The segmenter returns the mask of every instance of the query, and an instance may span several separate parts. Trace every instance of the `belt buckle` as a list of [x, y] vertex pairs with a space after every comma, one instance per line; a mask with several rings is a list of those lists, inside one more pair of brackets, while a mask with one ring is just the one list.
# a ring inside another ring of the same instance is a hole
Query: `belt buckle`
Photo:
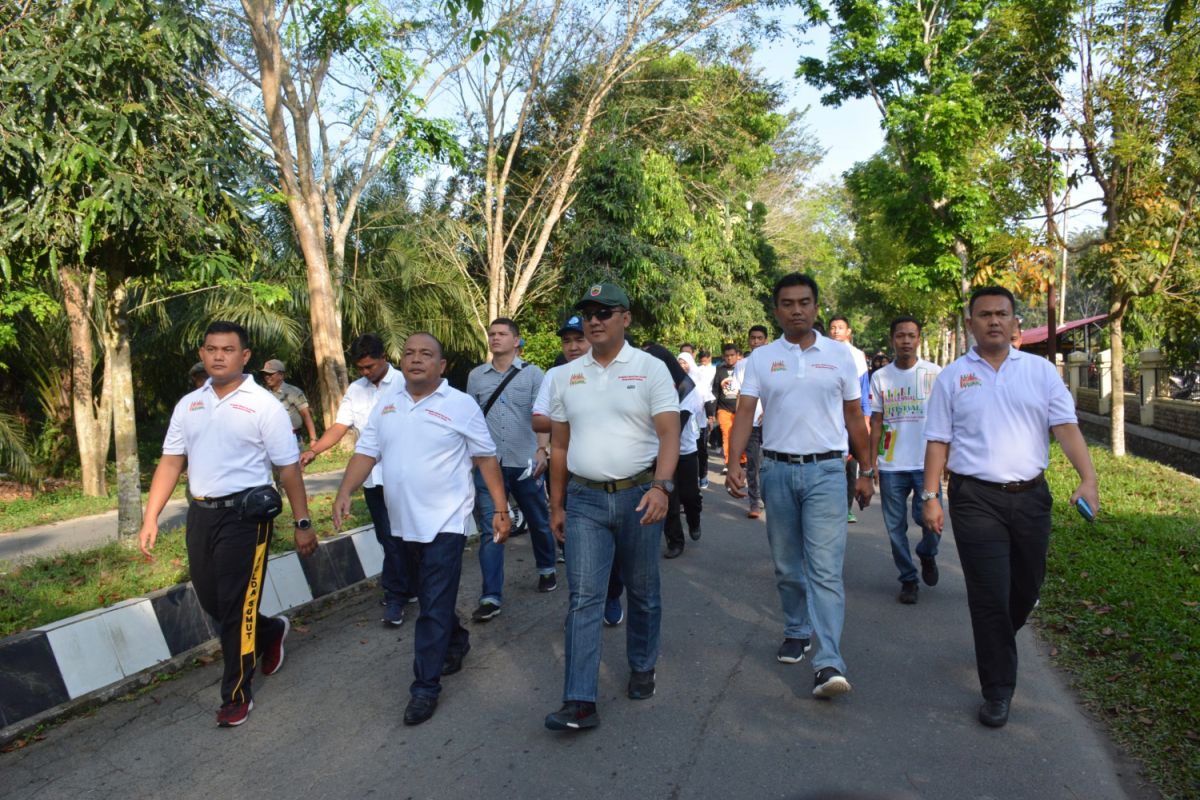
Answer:
[[610, 494], [614, 493], [618, 490], [616, 485], [617, 481], [605, 481], [602, 485], [605, 491]]

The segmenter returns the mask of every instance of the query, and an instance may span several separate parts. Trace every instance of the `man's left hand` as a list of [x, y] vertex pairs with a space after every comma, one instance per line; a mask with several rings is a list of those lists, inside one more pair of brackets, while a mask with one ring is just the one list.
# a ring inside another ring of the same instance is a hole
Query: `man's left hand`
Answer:
[[536, 479], [546, 472], [548, 468], [548, 458], [545, 450], [539, 448], [535, 453], [534, 460], [534, 467], [531, 476]]
[[1081, 482], [1080, 484], [1071, 496], [1070, 501], [1072, 505], [1081, 497], [1086, 501], [1092, 510], [1094, 516], [1098, 517], [1100, 508], [1098, 489], [1098, 484], [1095, 482]]
[[862, 509], [869, 506], [871, 499], [875, 493], [873, 479], [864, 475], [860, 475], [856, 481], [856, 496]]
[[493, 542], [499, 544], [505, 543], [509, 537], [512, 525], [511, 517], [507, 510], [494, 512], [492, 522], [493, 538]]
[[294, 534], [295, 548], [300, 555], [304, 557], [308, 557], [315, 553], [317, 546], [317, 538], [315, 533], [311, 530], [303, 530], [297, 529]]
[[645, 511], [640, 521], [642, 525], [649, 525], [664, 520], [667, 512], [668, 498], [666, 491], [658, 487], [653, 487], [645, 493], [635, 510], [639, 512]]

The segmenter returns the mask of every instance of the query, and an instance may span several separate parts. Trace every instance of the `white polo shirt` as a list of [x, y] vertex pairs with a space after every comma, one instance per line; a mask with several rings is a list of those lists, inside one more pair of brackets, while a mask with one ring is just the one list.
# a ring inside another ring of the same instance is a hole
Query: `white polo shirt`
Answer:
[[382, 468], [382, 483], [393, 535], [412, 542], [430, 542], [442, 532], [465, 534], [474, 505], [475, 494], [471, 458], [496, 455], [496, 450], [478, 403], [468, 395], [452, 388], [445, 379], [432, 394], [414, 402], [401, 376], [393, 391], [379, 398], [358, 440], [355, 452], [376, 458]]
[[656, 414], [679, 411], [679, 399], [667, 367], [657, 358], [626, 343], [606, 368], [595, 362], [592, 351], [546, 375], [552, 384], [550, 412], [551, 420], [571, 424], [567, 463], [569, 472], [589, 480], [612, 481], [625, 479], [644, 471], [656, 458], [660, 442], [652, 419]]
[[558, 370], [566, 368], [569, 364], [563, 364], [549, 368], [545, 373], [537, 394], [531, 408], [531, 416], [550, 416], [552, 384], [550, 376]]
[[[350, 384], [337, 411], [335, 422], [353, 428], [361, 435], [371, 412], [379, 398], [394, 390], [397, 380], [403, 382], [402, 373], [389, 363], [387, 370], [377, 386], [365, 377], [359, 378]], [[362, 486], [366, 488], [374, 488], [382, 483], [382, 468], [378, 463]]]
[[272, 482], [271, 465], [284, 466], [298, 462], [299, 451], [288, 413], [280, 402], [265, 388], [257, 384], [252, 375], [244, 374], [240, 386], [222, 398], [217, 397], [210, 380], [203, 386], [184, 396], [174, 408], [163, 446], [163, 455], [183, 455], [187, 457], [188, 486], [193, 498], [222, 497]]
[[741, 390], [742, 395], [758, 398], [773, 411], [763, 421], [763, 448], [796, 456], [846, 450], [844, 402], [860, 399], [861, 393], [856, 364], [849, 347], [814, 331], [815, 342], [806, 350], [782, 337], [753, 351], [749, 357]]
[[913, 471], [924, 468], [926, 408], [934, 381], [942, 369], [935, 364], [919, 359], [908, 369], [901, 369], [893, 362], [877, 370], [870, 378], [871, 411], [882, 415], [883, 423], [877, 462], [878, 469], [886, 472]]
[[927, 410], [925, 439], [950, 444], [948, 467], [951, 472], [1002, 483], [1033, 479], [1048, 466], [1050, 427], [1077, 422], [1073, 400], [1054, 367], [1045, 359], [1012, 348], [997, 371], [973, 348], [944, 369], [935, 381]]

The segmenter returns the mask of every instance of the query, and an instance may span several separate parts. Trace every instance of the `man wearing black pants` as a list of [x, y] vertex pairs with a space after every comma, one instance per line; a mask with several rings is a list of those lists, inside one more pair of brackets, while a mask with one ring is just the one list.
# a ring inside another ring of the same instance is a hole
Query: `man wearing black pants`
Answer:
[[[750, 437], [745, 450], [745, 468], [749, 508], [747, 514], [749, 518], [756, 519], [760, 517], [763, 511], [763, 503], [759, 483], [759, 476], [762, 457], [762, 418], [765, 411], [761, 403], [753, 424]], [[749, 329], [748, 342], [751, 352], [767, 344], [769, 335], [767, 328], [762, 325], [754, 325]], [[738, 380], [739, 386], [744, 379], [747, 360], [743, 359], [737, 363]]]
[[1094, 511], [1099, 509], [1097, 478], [1076, 420], [1073, 400], [1053, 366], [1047, 361], [1010, 347], [1015, 304], [1012, 294], [999, 286], [976, 289], [969, 302], [970, 328], [978, 345], [943, 370], [935, 381], [927, 409], [923, 507], [926, 526], [941, 534], [944, 516], [936, 494], [944, 467], [950, 469], [949, 504], [968, 595], [978, 673], [984, 700], [977, 713], [981, 723], [992, 728], [1006, 724], [1017, 679], [1016, 635], [1035, 606], [1044, 576], [1051, 524], [1052, 499], [1043, 473], [1048, 465], [1049, 433], [1053, 433], [1082, 480], [1071, 497], [1072, 504], [1082, 497]]
[[[275, 513], [279, 512], [268, 465], [276, 466], [296, 519], [295, 550], [306, 557], [318, 547], [309, 520], [298, 449], [287, 412], [274, 396], [241, 371], [251, 357], [246, 330], [233, 322], [214, 322], [207, 328], [200, 354], [210, 380], [176, 404], [149, 492], [138, 545], [149, 558], [158, 534], [157, 520], [186, 465], [191, 499], [187, 518], [186, 539], [192, 583], [201, 607], [218, 622], [224, 662], [218, 725], [229, 728], [244, 723], [253, 707], [251, 680], [262, 652], [262, 674], [274, 674], [284, 662], [284, 640], [291, 626], [286, 617], [267, 618], [258, 613]], [[256, 513], [246, 498], [265, 489], [272, 513]]]

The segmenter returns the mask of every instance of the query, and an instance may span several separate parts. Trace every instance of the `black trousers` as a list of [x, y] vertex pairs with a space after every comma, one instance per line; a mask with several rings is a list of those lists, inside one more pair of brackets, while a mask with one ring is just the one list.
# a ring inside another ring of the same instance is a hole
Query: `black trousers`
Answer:
[[414, 696], [420, 695], [437, 696], [441, 690], [440, 679], [444, 663], [449, 653], [460, 654], [469, 646], [469, 633], [461, 624], [456, 612], [456, 604], [462, 568], [462, 559], [466, 538], [463, 534], [441, 532], [429, 543], [404, 541], [407, 562], [415, 565], [418, 578], [416, 588], [419, 601], [419, 615], [414, 627], [414, 678], [409, 691]]
[[858, 477], [858, 462], [851, 454], [845, 463], [847, 483], [847, 505], [848, 513], [852, 513], [856, 492], [856, 481]]
[[282, 631], [283, 621], [263, 616], [259, 611], [262, 588], [264, 584], [269, 543], [273, 532], [273, 522], [260, 523], [243, 521], [235, 508], [207, 509], [192, 503], [189, 507], [186, 525], [186, 542], [192, 583], [200, 605], [216, 622], [223, 652], [224, 670], [221, 685], [222, 702], [246, 703], [252, 698], [251, 682], [257, 663], [257, 654]]
[[707, 478], [708, 472], [708, 441], [710, 434], [710, 430], [706, 427], [700, 429], [700, 435], [697, 441], [698, 448], [697, 457], [697, 467], [698, 479], [702, 481]]
[[684, 546], [684, 538], [681, 517], [686, 519], [689, 530], [696, 530], [700, 525], [700, 518], [702, 507], [702, 495], [698, 486], [697, 453], [693, 452], [685, 455], [680, 454], [674, 478], [675, 489], [668, 495], [668, 508], [664, 526], [664, 533], [668, 545]]
[[1025, 492], [1010, 493], [953, 475], [949, 484], [949, 509], [967, 590], [978, 672], [983, 696], [987, 700], [1010, 699], [1015, 691], [1018, 661], [1015, 637], [1036, 604], [1044, 578], [1051, 525], [1052, 496], [1045, 482]]
[[762, 510], [763, 502], [760, 487], [760, 467], [762, 460], [762, 426], [752, 427], [745, 452], [746, 458], [745, 470], [747, 495], [752, 509]]
[[409, 561], [403, 540], [392, 535], [389, 517], [382, 487], [363, 488], [365, 499], [374, 527], [377, 540], [383, 549], [384, 557], [379, 581], [386, 601], [403, 603], [416, 596], [417, 575], [414, 566]]

